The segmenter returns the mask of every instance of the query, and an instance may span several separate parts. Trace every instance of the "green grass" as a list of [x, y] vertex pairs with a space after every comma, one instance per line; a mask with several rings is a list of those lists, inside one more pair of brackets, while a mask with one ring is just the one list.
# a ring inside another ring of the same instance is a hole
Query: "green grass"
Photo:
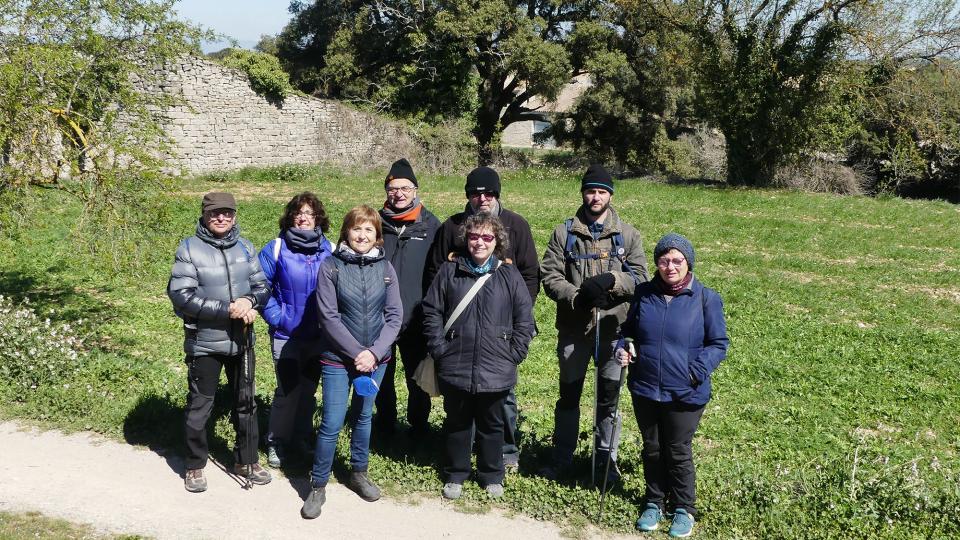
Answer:
[[142, 538], [138, 536], [117, 535], [103, 535], [93, 532], [92, 528], [86, 525], [75, 524], [64, 520], [46, 517], [36, 512], [18, 513], [0, 512], [0, 537], [9, 540], [22, 540], [49, 539], [68, 540], [118, 539], [129, 539]]
[[[672, 230], [688, 235], [697, 250], [696, 275], [723, 296], [731, 340], [730, 355], [715, 374], [714, 395], [694, 442], [698, 474], [699, 535], [708, 538], [948, 538], [960, 535], [960, 429], [956, 420], [960, 402], [960, 333], [960, 208], [946, 203], [822, 195], [773, 190], [747, 190], [626, 180], [617, 182], [614, 203], [621, 216], [641, 230], [648, 254], [659, 235]], [[201, 194], [213, 188], [237, 192], [243, 233], [260, 246], [276, 235], [276, 221], [288, 197], [305, 188], [318, 192], [328, 209], [335, 239], [341, 217], [352, 205], [364, 202], [378, 207], [383, 199], [381, 174], [350, 173], [324, 167], [285, 166], [183, 180], [169, 199], [170, 223], [163, 229], [180, 231], [179, 236], [155, 235], [144, 247], [137, 270], [116, 272], [79, 251], [67, 227], [79, 208], [55, 194], [45, 194], [43, 220], [0, 241], [0, 290], [18, 297], [28, 295], [39, 309], [56, 308], [55, 318], [82, 320], [94, 350], [81, 374], [69, 387], [41, 388], [25, 394], [0, 388], [0, 414], [72, 429], [91, 429], [136, 443], [180, 448], [181, 414], [185, 391], [180, 327], [163, 292], [178, 239], [193, 232]], [[548, 445], [557, 386], [555, 306], [541, 294], [535, 310], [541, 333], [521, 368], [518, 388], [524, 447], [520, 474], [508, 477], [506, 494], [498, 507], [575, 527], [596, 518], [597, 493], [586, 489], [586, 468], [574, 485], [546, 482], [533, 474]], [[569, 173], [545, 168], [503, 173], [503, 204], [528, 218], [541, 254], [553, 227], [574, 212], [579, 202], [579, 181]], [[428, 449], [411, 449], [402, 443], [374, 446], [371, 470], [393, 496], [439, 495], [439, 443]], [[643, 483], [636, 426], [628, 413], [621, 462], [626, 481], [609, 495], [601, 527], [628, 532], [637, 516]], [[420, 195], [437, 215], [443, 218], [463, 208], [463, 177], [423, 175]], [[257, 387], [263, 428], [274, 384], [264, 325], [259, 325]], [[219, 408], [213, 454], [227, 461], [231, 432], [225, 409]], [[587, 464], [592, 383], [584, 395], [578, 464]], [[460, 508], [481, 512], [490, 504], [477, 487], [468, 483]], [[441, 406], [436, 400], [431, 420], [439, 432]], [[620, 404], [630, 410], [626, 392]]]

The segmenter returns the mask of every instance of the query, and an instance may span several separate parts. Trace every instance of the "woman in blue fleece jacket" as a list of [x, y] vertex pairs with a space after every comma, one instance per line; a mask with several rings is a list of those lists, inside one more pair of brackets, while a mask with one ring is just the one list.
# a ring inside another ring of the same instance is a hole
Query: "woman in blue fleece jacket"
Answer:
[[303, 192], [290, 199], [279, 222], [280, 232], [277, 238], [267, 243], [259, 255], [259, 262], [272, 288], [271, 296], [262, 310], [263, 319], [268, 323], [277, 382], [270, 413], [267, 440], [268, 466], [281, 467], [290, 449], [309, 452], [314, 440], [312, 420], [316, 405], [315, 395], [319, 380], [321, 336], [314, 296], [320, 264], [331, 254], [331, 245], [324, 235], [329, 229], [329, 221], [322, 203], [313, 193]]
[[618, 348], [617, 355], [623, 365], [630, 363], [629, 386], [643, 443], [642, 456], [646, 489], [643, 511], [635, 526], [642, 531], [656, 530], [668, 507], [674, 512], [669, 534], [674, 537], [685, 537], [692, 533], [695, 516], [695, 471], [692, 455], [692, 439], [711, 394], [711, 374], [725, 357], [729, 341], [727, 336], [722, 301], [717, 292], [702, 285], [693, 275], [694, 249], [690, 242], [679, 234], [669, 233], [659, 240], [654, 250], [657, 271], [652, 281], [638, 285], [627, 319], [621, 327], [622, 337], [633, 340], [632, 346]]

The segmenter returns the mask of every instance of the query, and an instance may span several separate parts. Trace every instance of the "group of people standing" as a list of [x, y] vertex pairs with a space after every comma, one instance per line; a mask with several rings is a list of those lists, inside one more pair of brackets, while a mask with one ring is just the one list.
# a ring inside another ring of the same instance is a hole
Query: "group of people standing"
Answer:
[[[476, 479], [492, 498], [503, 495], [506, 470], [518, 466], [520, 452], [516, 387], [519, 366], [537, 332], [533, 311], [541, 282], [548, 297], [557, 303], [559, 397], [555, 406], [552, 453], [538, 472], [554, 481], [570, 474], [580, 430], [580, 401], [591, 357], [597, 367], [593, 465], [605, 484], [620, 479], [616, 463], [621, 427], [617, 401], [628, 365], [631, 397], [643, 440], [642, 453], [646, 492], [638, 529], [653, 530], [672, 512], [671, 536], [689, 536], [696, 516], [692, 439], [710, 394], [710, 375], [724, 357], [728, 342], [720, 296], [693, 278], [694, 250], [687, 238], [671, 233], [660, 239], [653, 252], [657, 270], [649, 282], [641, 235], [613, 209], [614, 179], [602, 166], [592, 165], [582, 178], [580, 209], [554, 229], [543, 257], [539, 258], [528, 221], [502, 205], [500, 176], [489, 166], [475, 169], [466, 177], [464, 210], [441, 223], [420, 201], [418, 180], [407, 159], [394, 162], [384, 182], [386, 201], [379, 211], [361, 204], [345, 214], [336, 245], [326, 239], [330, 221], [320, 200], [308, 191], [291, 198], [279, 222], [279, 234], [258, 253], [238, 232], [236, 200], [228, 193], [207, 193], [195, 235], [180, 242], [167, 291], [177, 314], [183, 319], [189, 390], [184, 418], [187, 446], [185, 486], [189, 492], [205, 491], [206, 431], [221, 370], [225, 368], [234, 403], [231, 417], [236, 433], [234, 473], [256, 484], [269, 483], [272, 475], [259, 465], [252, 325], [259, 312], [268, 323], [277, 382], [266, 436], [268, 465], [279, 468], [292, 455], [312, 455], [311, 490], [300, 511], [307, 520], [320, 516], [340, 432], [348, 418], [351, 427], [349, 487], [368, 502], [378, 500], [381, 491], [367, 473], [371, 431], [390, 437], [397, 423], [395, 379], [397, 353], [406, 373], [408, 434], [416, 442], [427, 438], [430, 397], [413, 378], [422, 362], [433, 361], [444, 410], [443, 497], [456, 500], [471, 472], [471, 451], [476, 448]], [[314, 435], [317, 385], [321, 386], [320, 428]]]

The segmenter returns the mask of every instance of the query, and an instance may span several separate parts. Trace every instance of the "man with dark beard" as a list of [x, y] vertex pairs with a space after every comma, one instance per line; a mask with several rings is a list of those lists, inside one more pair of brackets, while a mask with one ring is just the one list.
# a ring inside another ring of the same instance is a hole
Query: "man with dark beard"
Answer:
[[[558, 331], [557, 353], [559, 360], [559, 397], [555, 409], [552, 462], [540, 472], [548, 478], [555, 479], [567, 470], [571, 464], [579, 435], [580, 399], [590, 358], [595, 355], [596, 337], [599, 331], [599, 354], [593, 359], [597, 369], [597, 393], [594, 448], [596, 452], [596, 465], [601, 472], [609, 453], [611, 459], [610, 480], [615, 482], [619, 477], [616, 466], [616, 451], [619, 440], [620, 420], [613, 412], [619, 388], [620, 365], [612, 356], [620, 324], [625, 320], [636, 284], [647, 279], [646, 261], [639, 232], [632, 226], [622, 221], [610, 204], [614, 190], [612, 177], [601, 165], [590, 165], [583, 178], [581, 186], [582, 204], [574, 216], [555, 228], [540, 266], [542, 284], [548, 297], [557, 302], [556, 327]], [[595, 325], [599, 314], [599, 329]]]
[[[395, 359], [397, 348], [404, 367], [408, 399], [407, 416], [412, 440], [421, 440], [428, 432], [428, 418], [431, 406], [430, 397], [413, 380], [414, 371], [427, 354], [426, 339], [423, 332], [421, 303], [425, 290], [423, 275], [429, 251], [441, 222], [422, 203], [418, 195], [419, 184], [412, 167], [406, 158], [394, 162], [385, 178], [384, 187], [387, 199], [379, 213], [381, 217], [385, 257], [397, 272], [403, 308], [402, 328], [393, 349]], [[397, 417], [397, 397], [395, 387], [396, 362], [389, 362], [376, 399], [377, 414], [373, 424], [379, 434], [392, 435]]]

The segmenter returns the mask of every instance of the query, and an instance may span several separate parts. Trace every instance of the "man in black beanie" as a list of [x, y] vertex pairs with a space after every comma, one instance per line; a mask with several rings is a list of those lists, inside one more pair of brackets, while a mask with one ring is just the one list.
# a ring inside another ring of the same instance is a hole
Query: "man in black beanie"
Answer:
[[[528, 221], [516, 213], [502, 207], [500, 202], [501, 182], [498, 173], [490, 167], [478, 167], [471, 171], [466, 178], [465, 191], [467, 202], [463, 212], [453, 215], [443, 223], [431, 248], [426, 270], [424, 274], [425, 287], [429, 286], [440, 267], [450, 254], [462, 247], [458, 245], [457, 231], [466, 218], [476, 213], [485, 212], [498, 217], [508, 232], [509, 246], [503, 255], [511, 260], [522, 275], [534, 306], [539, 292], [539, 270], [536, 248]], [[504, 464], [507, 469], [516, 469], [520, 454], [517, 425], [518, 413], [515, 394], [512, 389], [505, 402], [504, 451]]]
[[[439, 219], [424, 206], [418, 195], [418, 181], [408, 160], [401, 159], [393, 163], [385, 179], [384, 185], [386, 200], [381, 211], [384, 256], [392, 264], [397, 274], [403, 308], [402, 328], [393, 349], [394, 360], [398, 349], [404, 366], [408, 396], [407, 418], [412, 440], [420, 440], [428, 431], [428, 418], [430, 410], [430, 397], [413, 380], [413, 373], [427, 353], [420, 306], [425, 290], [423, 275], [428, 253], [440, 224]], [[397, 415], [395, 380], [396, 362], [389, 362], [376, 398], [377, 415], [374, 419], [374, 427], [380, 435], [391, 435], [394, 431]]]
[[[594, 357], [597, 373], [597, 394], [594, 446], [598, 468], [605, 464], [608, 454], [611, 459], [611, 480], [617, 481], [616, 450], [619, 442], [620, 418], [613, 413], [619, 388], [620, 365], [612, 356], [619, 326], [625, 319], [637, 283], [647, 280], [647, 267], [640, 234], [634, 227], [622, 221], [610, 204], [614, 193], [613, 177], [600, 165], [591, 165], [583, 176], [581, 186], [582, 204], [574, 216], [555, 228], [540, 266], [544, 291], [557, 305], [556, 326], [558, 333], [557, 351], [560, 367], [559, 396], [555, 409], [552, 462], [540, 472], [554, 480], [571, 465], [579, 434], [580, 399], [590, 358]], [[597, 331], [599, 334], [599, 355], [595, 353]], [[599, 329], [595, 325], [599, 313]]]

